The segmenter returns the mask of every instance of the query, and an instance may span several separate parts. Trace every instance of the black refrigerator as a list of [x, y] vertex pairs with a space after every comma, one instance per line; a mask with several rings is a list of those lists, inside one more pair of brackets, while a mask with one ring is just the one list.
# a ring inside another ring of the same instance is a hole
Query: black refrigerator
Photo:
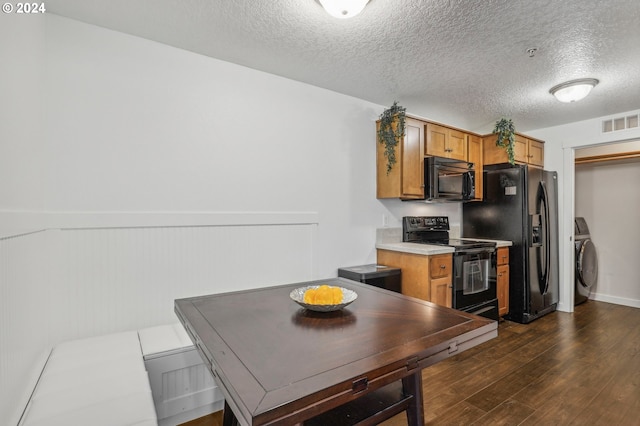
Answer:
[[509, 283], [509, 312], [504, 318], [525, 324], [555, 310], [558, 304], [559, 284], [557, 190], [557, 173], [525, 165], [503, 165], [485, 166], [483, 175], [484, 179], [483, 201], [464, 203], [462, 211], [462, 228], [461, 233], [463, 237], [486, 238], [512, 241], [513, 245], [509, 249], [510, 272]]

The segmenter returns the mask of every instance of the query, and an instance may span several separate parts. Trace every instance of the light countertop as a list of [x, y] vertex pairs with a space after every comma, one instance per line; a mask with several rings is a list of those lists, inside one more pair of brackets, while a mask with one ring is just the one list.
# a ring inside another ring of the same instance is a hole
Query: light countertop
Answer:
[[380, 249], [424, 255], [433, 255], [449, 253], [453, 253], [454, 249], [453, 247], [412, 243], [406, 243], [401, 242], [397, 243], [376, 243], [376, 249]]
[[[433, 255], [449, 253], [454, 253], [454, 247], [402, 242], [402, 230], [399, 228], [378, 228], [376, 238], [376, 249], [380, 249], [394, 251], [424, 255]], [[471, 238], [460, 238], [464, 240], [475, 241], [486, 241], [495, 242], [497, 247], [504, 247], [513, 246], [511, 241], [487, 239]]]

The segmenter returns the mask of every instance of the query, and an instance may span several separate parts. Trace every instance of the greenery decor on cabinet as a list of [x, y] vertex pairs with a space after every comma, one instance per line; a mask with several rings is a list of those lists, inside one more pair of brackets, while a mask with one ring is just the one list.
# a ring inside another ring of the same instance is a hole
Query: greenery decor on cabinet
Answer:
[[508, 161], [511, 165], [515, 164], [514, 144], [515, 142], [515, 127], [511, 119], [502, 118], [496, 122], [493, 132], [497, 134], [496, 145], [500, 147], [505, 148], [508, 156]]
[[380, 116], [380, 125], [377, 134], [378, 142], [385, 145], [385, 149], [384, 154], [387, 159], [387, 173], [388, 175], [396, 161], [396, 147], [399, 141], [405, 134], [405, 114], [406, 108], [399, 106], [395, 100], [393, 105], [384, 111]]

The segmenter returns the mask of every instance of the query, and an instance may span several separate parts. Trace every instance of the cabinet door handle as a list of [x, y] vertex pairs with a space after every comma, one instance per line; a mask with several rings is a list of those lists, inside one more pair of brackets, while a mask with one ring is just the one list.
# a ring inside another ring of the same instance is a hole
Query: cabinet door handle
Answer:
[[444, 265], [440, 265], [441, 270], [442, 269], [446, 269], [446, 265], [442, 264]]

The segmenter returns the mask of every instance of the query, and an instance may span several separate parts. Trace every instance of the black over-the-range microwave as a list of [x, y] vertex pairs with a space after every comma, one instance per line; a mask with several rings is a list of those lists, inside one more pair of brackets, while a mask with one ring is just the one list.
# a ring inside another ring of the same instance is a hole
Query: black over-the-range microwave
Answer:
[[441, 201], [465, 201], [475, 199], [475, 172], [473, 163], [457, 160], [439, 157], [425, 157], [424, 166], [425, 200], [434, 202]]

